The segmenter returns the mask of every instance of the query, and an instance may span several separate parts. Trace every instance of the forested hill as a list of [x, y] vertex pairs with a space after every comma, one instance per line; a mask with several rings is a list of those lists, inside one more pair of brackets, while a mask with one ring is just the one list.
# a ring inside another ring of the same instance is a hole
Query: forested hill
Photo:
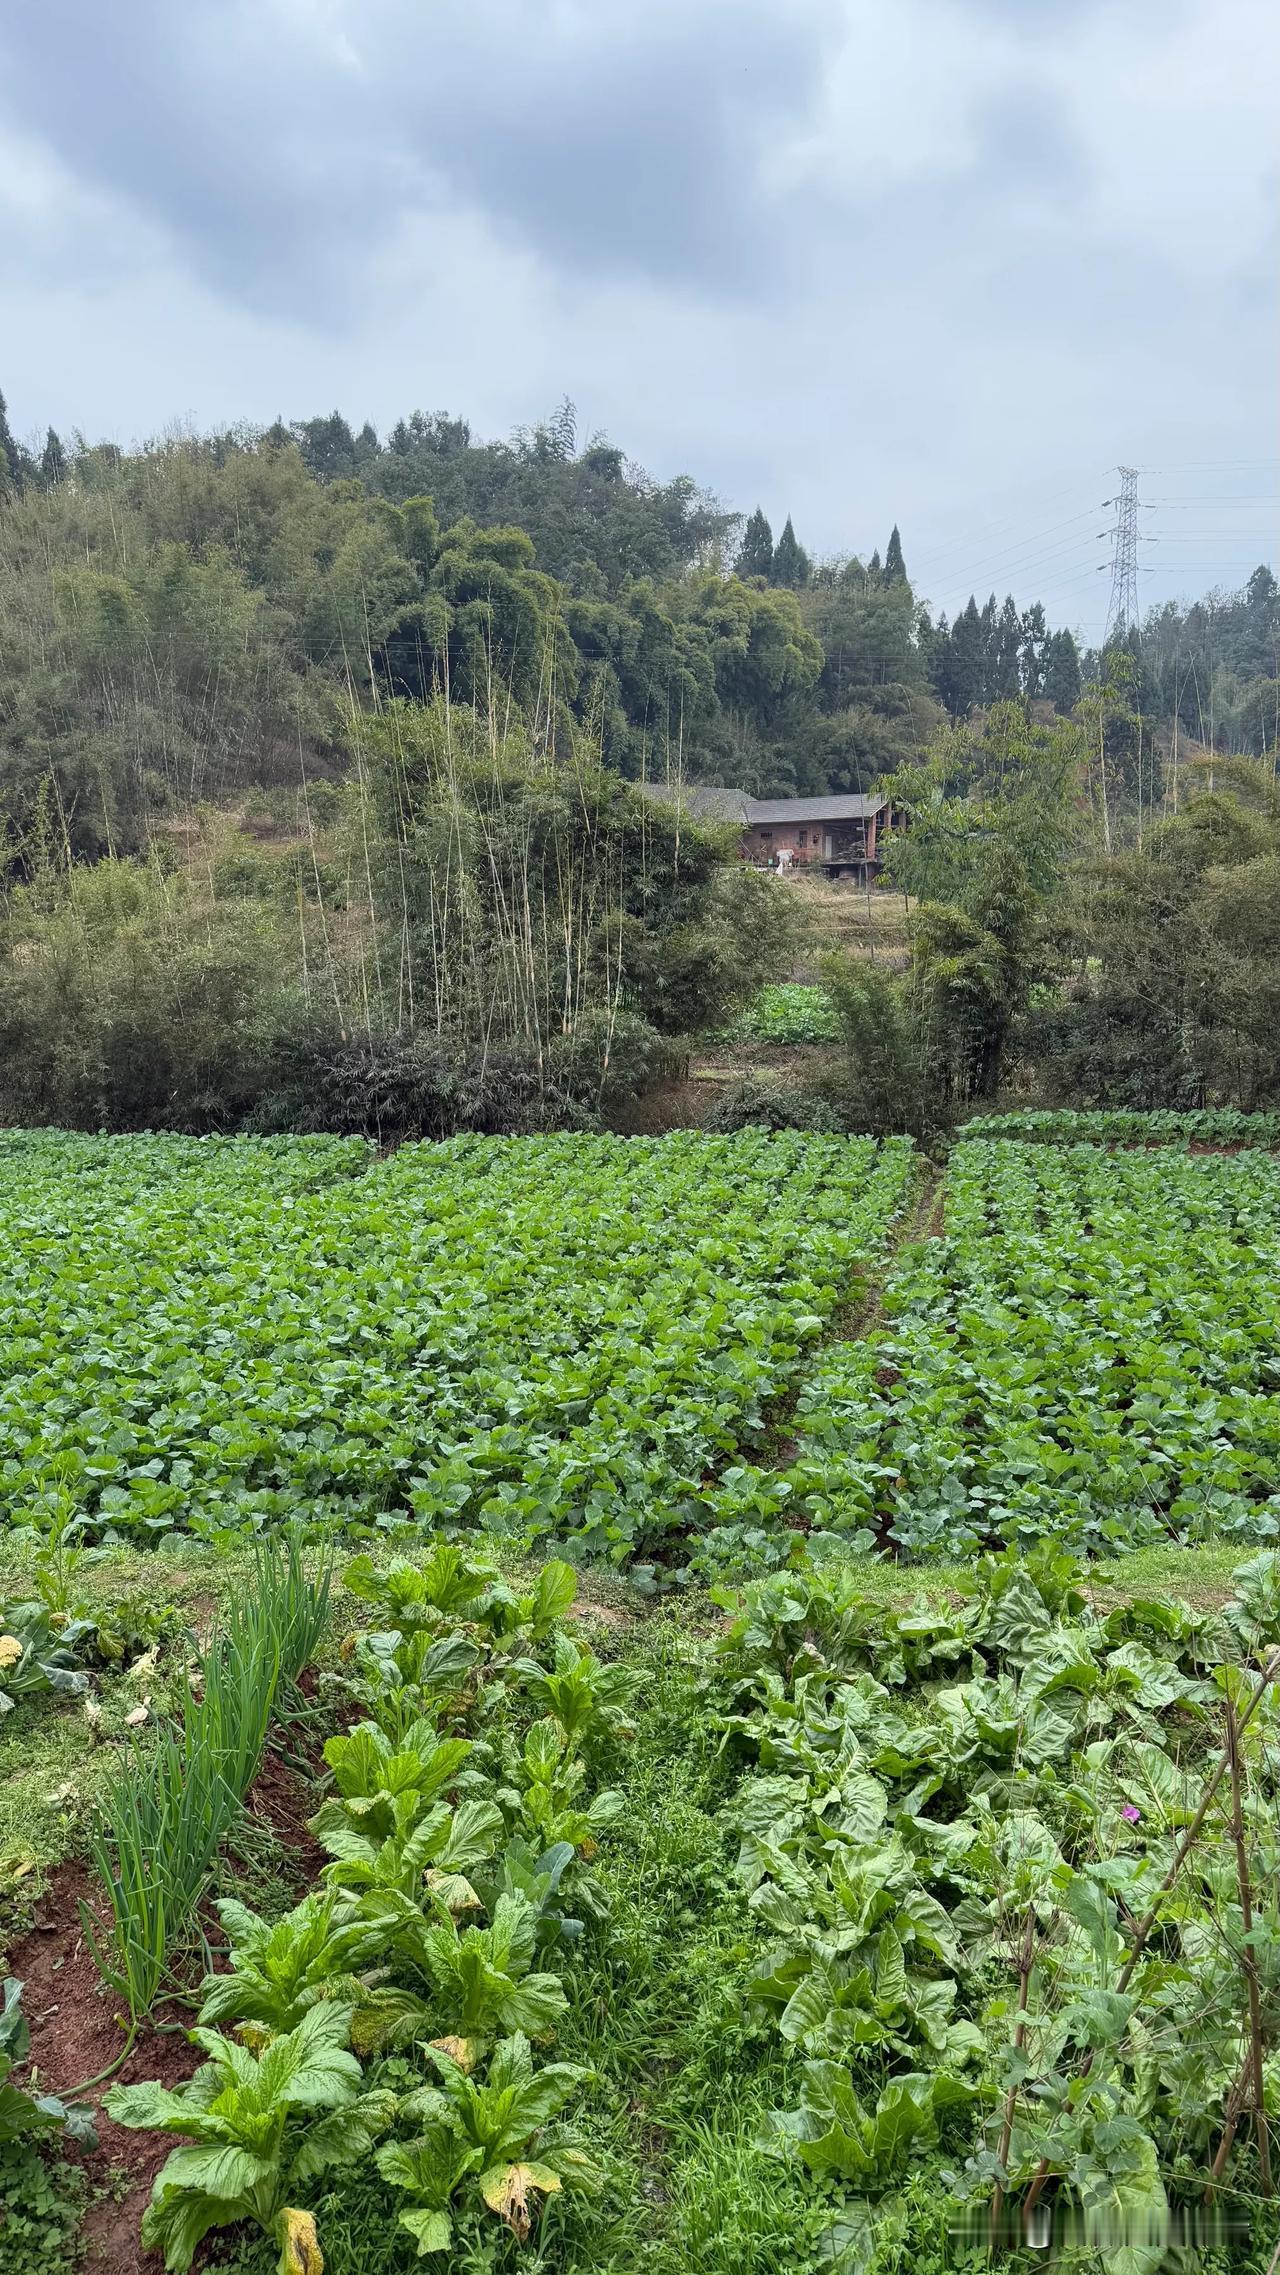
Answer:
[[[599, 438], [580, 442], [571, 407], [504, 443], [477, 442], [464, 420], [415, 413], [383, 439], [335, 414], [266, 430], [170, 439], [131, 453], [48, 434], [39, 450], [14, 440], [0, 402], [0, 813], [19, 836], [55, 801], [74, 843], [86, 852], [137, 841], [145, 815], [273, 782], [345, 763], [353, 714], [392, 694], [425, 695], [445, 684], [457, 700], [513, 700], [537, 721], [574, 718], [598, 738], [608, 765], [631, 777], [673, 770], [763, 791], [858, 789], [919, 755], [945, 720], [1015, 693], [1070, 710], [1081, 690], [1081, 662], [1069, 632], [1051, 629], [1039, 604], [972, 600], [951, 625], [934, 623], [914, 593], [898, 530], [868, 556], [814, 562], [788, 521], [776, 539], [762, 513], [735, 514], [686, 476], [660, 484]], [[1161, 624], [1159, 711], [1180, 707], [1188, 733], [1258, 750], [1274, 735], [1276, 589], [1264, 570], [1235, 607], [1245, 626], [1235, 661], [1222, 661], [1223, 609]]]

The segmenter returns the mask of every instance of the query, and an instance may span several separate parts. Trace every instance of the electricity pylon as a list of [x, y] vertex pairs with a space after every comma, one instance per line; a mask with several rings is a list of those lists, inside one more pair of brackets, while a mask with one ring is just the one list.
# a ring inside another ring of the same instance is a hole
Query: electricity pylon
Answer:
[[1138, 469], [1120, 466], [1121, 489], [1116, 497], [1103, 503], [1116, 507], [1116, 523], [1111, 531], [1099, 533], [1113, 537], [1112, 578], [1103, 647], [1122, 645], [1139, 626], [1138, 579]]

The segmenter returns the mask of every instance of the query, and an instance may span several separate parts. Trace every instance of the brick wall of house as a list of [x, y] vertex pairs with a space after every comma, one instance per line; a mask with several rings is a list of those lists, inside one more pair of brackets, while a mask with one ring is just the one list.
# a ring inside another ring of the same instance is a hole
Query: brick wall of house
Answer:
[[753, 825], [743, 832], [742, 852], [745, 859], [763, 865], [784, 846], [797, 864], [820, 862], [823, 858], [824, 831], [821, 824], [776, 824], [767, 826]]

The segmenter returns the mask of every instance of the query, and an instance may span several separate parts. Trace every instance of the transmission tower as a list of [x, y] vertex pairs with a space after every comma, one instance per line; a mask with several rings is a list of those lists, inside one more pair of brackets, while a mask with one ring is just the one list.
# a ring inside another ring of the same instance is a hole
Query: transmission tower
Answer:
[[1122, 466], [1117, 469], [1121, 476], [1121, 488], [1116, 498], [1102, 502], [1115, 508], [1116, 516], [1114, 529], [1100, 533], [1113, 538], [1112, 579], [1103, 646], [1121, 645], [1139, 626], [1138, 581], [1138, 469]]

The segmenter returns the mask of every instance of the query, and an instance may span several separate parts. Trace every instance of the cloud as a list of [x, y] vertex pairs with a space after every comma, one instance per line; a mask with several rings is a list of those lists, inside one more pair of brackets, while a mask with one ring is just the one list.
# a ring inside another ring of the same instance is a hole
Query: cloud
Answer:
[[895, 518], [936, 599], [950, 608], [972, 580], [1041, 591], [1067, 614], [1095, 604], [1098, 502], [1117, 458], [1163, 466], [1273, 458], [1275, 135], [1269, 109], [1280, 63], [1280, 10], [1265, 0], [766, 0], [339, 0], [46, 0], [8, 13], [0, 34], [0, 201], [8, 313], [0, 376], [19, 430], [54, 422], [127, 438], [185, 416], [199, 425], [342, 406], [383, 426], [415, 404], [466, 412], [480, 432], [504, 432], [572, 393], [585, 428], [603, 427], [663, 475], [687, 468], [747, 509], [758, 500], [820, 551], [882, 545]]
[[770, 141], [813, 101], [821, 73], [826, 5], [807, 0], [652, 0], [642, 9], [625, 0], [440, 0], [427, 12], [414, 0], [308, 6], [307, 0], [206, 0], [175, 9], [164, 0], [127, 0], [107, 11], [94, 0], [48, 0], [12, 18], [3, 53], [9, 103], [78, 172], [165, 225], [205, 276], [246, 300], [281, 292], [291, 303], [359, 281], [361, 269], [393, 218], [414, 212], [425, 230], [446, 229], [458, 208], [485, 215], [557, 264], [611, 274], [622, 268], [688, 278], [713, 291], [752, 270], [752, 242], [770, 227], [763, 157]]

